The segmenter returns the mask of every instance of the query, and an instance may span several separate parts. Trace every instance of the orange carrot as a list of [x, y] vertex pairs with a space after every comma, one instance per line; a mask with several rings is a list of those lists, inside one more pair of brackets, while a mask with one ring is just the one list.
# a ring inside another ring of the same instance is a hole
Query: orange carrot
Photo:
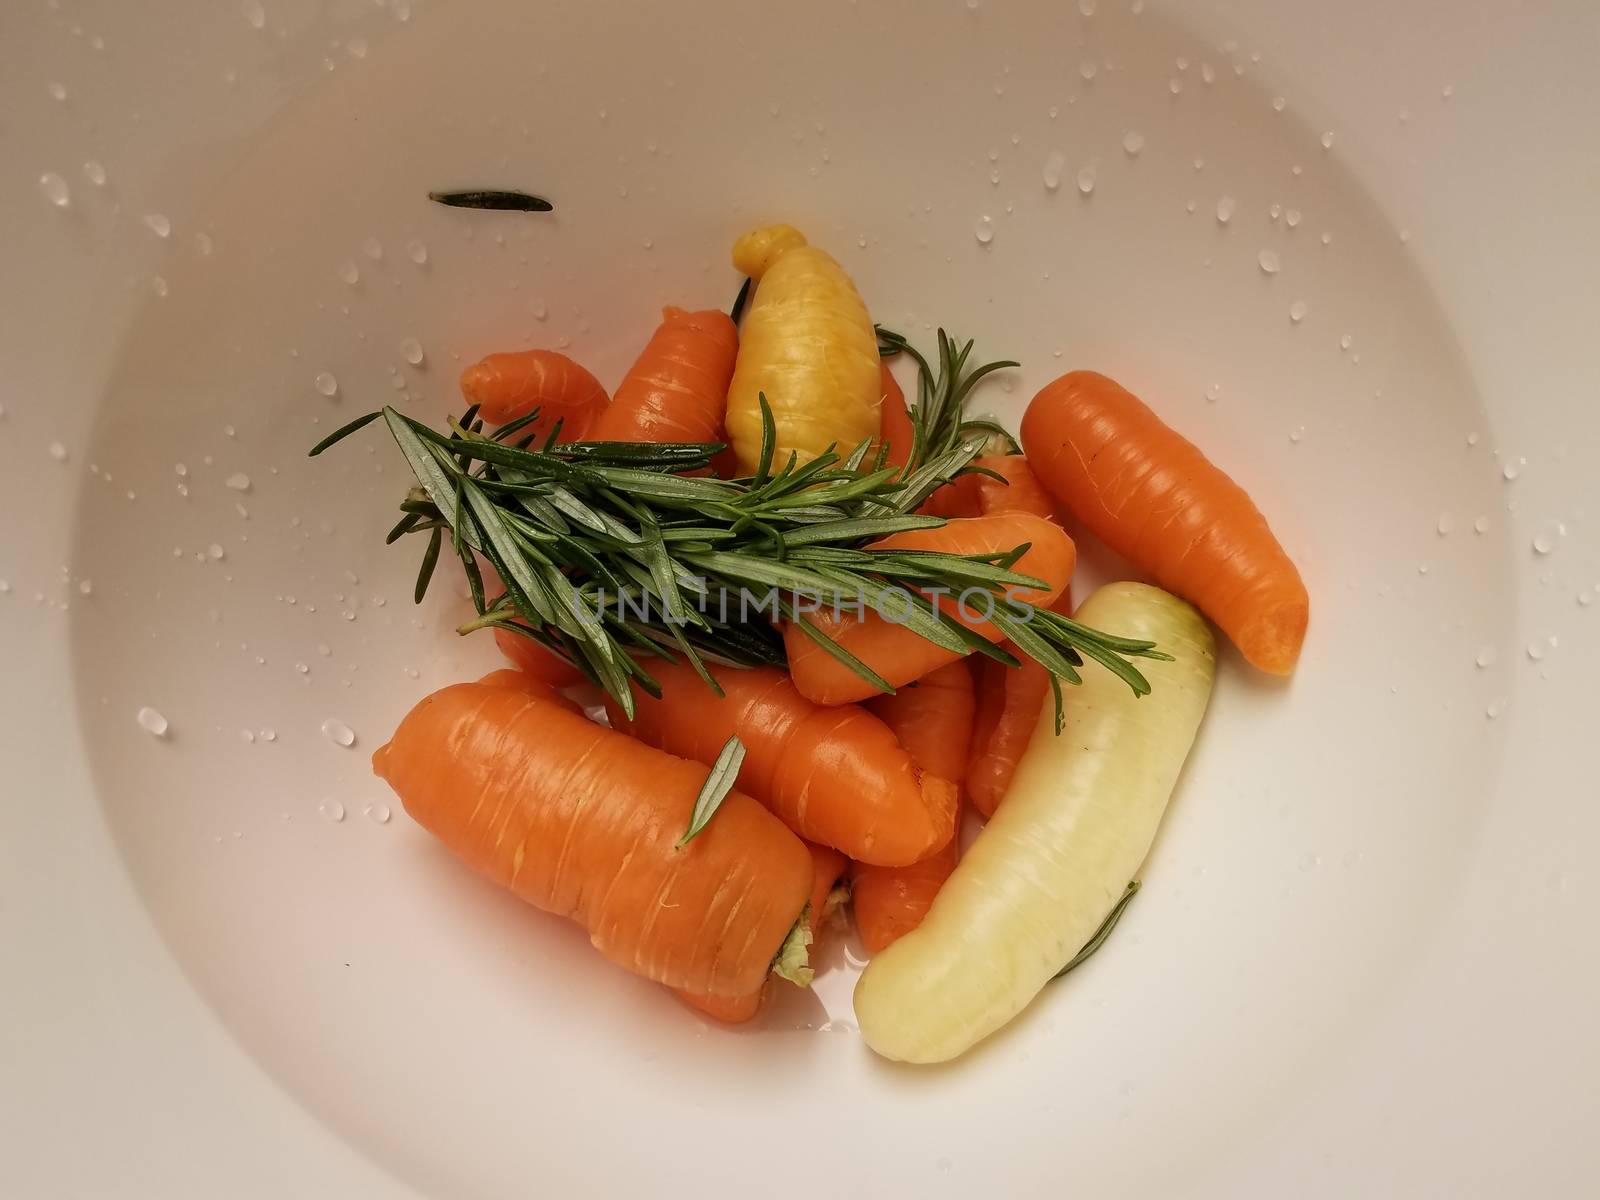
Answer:
[[[957, 779], [965, 776], [974, 705], [973, 681], [968, 662], [960, 661], [939, 668], [891, 696], [875, 698], [865, 706], [889, 725], [919, 767]], [[875, 954], [921, 923], [943, 882], [955, 868], [959, 851], [954, 832], [949, 842], [926, 858], [910, 866], [889, 868], [856, 863], [852, 870], [852, 906], [857, 927], [866, 948]]]
[[653, 747], [710, 764], [730, 736], [737, 734], [747, 747], [738, 787], [764, 803], [802, 838], [839, 849], [855, 859], [885, 865], [913, 863], [943, 843], [954, 829], [957, 788], [952, 781], [921, 772], [884, 723], [858, 707], [824, 708], [804, 698], [784, 673], [772, 668], [710, 668], [726, 695], [718, 698], [688, 665], [651, 663], [649, 669], [661, 686], [661, 700], [639, 693], [635, 718], [629, 722], [612, 700], [607, 705], [612, 724]]
[[[1047, 582], [1047, 589], [1017, 588], [1010, 600], [1046, 606], [1067, 586], [1077, 557], [1072, 540], [1055, 523], [1027, 513], [1001, 513], [990, 516], [955, 519], [940, 528], [897, 533], [871, 544], [876, 547], [941, 551], [959, 554], [990, 554], [1011, 550], [1024, 543], [1031, 546], [1015, 565], [1015, 570]], [[806, 618], [896, 688], [962, 656], [869, 609], [860, 616], [823, 609]], [[839, 704], [878, 695], [876, 688], [810, 638], [795, 622], [785, 626], [784, 638], [790, 672], [800, 693], [820, 704]], [[945, 597], [939, 606], [965, 626], [991, 642], [1001, 641], [1001, 631], [988, 619], [991, 611], [981, 600], [959, 606]], [[1006, 597], [995, 597], [994, 606], [1007, 604]]]
[[488, 424], [501, 424], [515, 420], [538, 408], [540, 416], [524, 428], [524, 434], [547, 434], [559, 418], [563, 424], [559, 440], [570, 441], [585, 437], [594, 419], [607, 407], [606, 391], [594, 376], [572, 359], [555, 351], [539, 349], [491, 354], [466, 369], [460, 379], [461, 390], [468, 401], [479, 405], [480, 414]]
[[879, 695], [862, 705], [887, 725], [918, 768], [941, 778], [962, 780], [966, 773], [974, 701], [972, 677], [968, 660], [957, 660], [929, 673], [891, 695]]
[[918, 514], [947, 518], [968, 517], [982, 515], [978, 503], [978, 477], [974, 475], [962, 475], [944, 484], [934, 491], [918, 508]]
[[1244, 490], [1128, 391], [1103, 375], [1075, 370], [1050, 383], [1032, 400], [1022, 421], [1022, 441], [1035, 470], [1050, 491], [1107, 544], [1153, 576], [1160, 586], [1193, 602], [1228, 634], [1250, 663], [1273, 674], [1290, 674], [1298, 658], [1309, 619], [1309, 597], [1297, 570]]
[[726, 441], [722, 420], [738, 347], [738, 333], [729, 316], [719, 310], [692, 312], [670, 307], [664, 309], [662, 322], [617, 389], [611, 405], [598, 417], [587, 435], [593, 440], [686, 443]]
[[[1021, 666], [1012, 669], [990, 659], [975, 662], [976, 705], [969, 765], [965, 777], [967, 796], [985, 817], [991, 816], [1004, 795], [1036, 723], [1039, 711], [1050, 691], [1050, 675], [1040, 664], [1019, 655]], [[963, 477], [972, 480], [973, 498], [981, 514], [1018, 510], [1053, 519], [1054, 503], [1022, 455], [982, 456], [973, 463], [1004, 477], [1005, 483], [986, 475]], [[1054, 611], [1071, 615], [1070, 586], [1050, 605]]]
[[[812, 856], [813, 882], [807, 911], [812, 931], [812, 953], [814, 957], [826, 900], [849, 862], [838, 850], [807, 842], [806, 847]], [[731, 1024], [741, 1023], [752, 1019], [759, 1011], [768, 992], [768, 985], [765, 981], [760, 987], [742, 996], [733, 997], [707, 996], [684, 989], [675, 989], [679, 997], [692, 1007], [717, 1020]]]
[[573, 701], [557, 692], [549, 683], [525, 671], [514, 668], [502, 668], [488, 673], [477, 680], [478, 685], [512, 689], [547, 703], [553, 704], [580, 715], [582, 710]]
[[848, 868], [850, 859], [837, 849], [808, 842], [807, 846], [813, 857], [814, 875], [810, 902], [811, 926], [813, 934], [813, 948], [817, 945], [825, 928], [824, 922], [828, 916], [827, 901], [835, 885]]
[[880, 408], [880, 442], [889, 447], [885, 465], [904, 467], [912, 453], [915, 435], [903, 391], [892, 373], [886, 360], [880, 360], [882, 400]]
[[494, 638], [501, 653], [519, 669], [555, 688], [569, 687], [581, 682], [584, 676], [578, 668], [542, 645], [525, 636], [500, 628], [495, 628]]
[[812, 862], [802, 842], [753, 799], [731, 791], [703, 830], [684, 847], [677, 846], [707, 773], [705, 767], [659, 752], [516, 687], [455, 684], [425, 698], [405, 717], [391, 741], [373, 755], [374, 771], [393, 787], [409, 814], [477, 872], [539, 908], [576, 920], [604, 956], [641, 976], [708, 995], [741, 997], [758, 988], [805, 903], [812, 885]]
[[673, 989], [676, 995], [688, 1005], [705, 1015], [727, 1024], [740, 1024], [753, 1019], [760, 1011], [768, 992], [768, 984], [765, 982], [750, 992], [737, 996], [713, 996], [700, 994], [688, 989], [680, 988]]

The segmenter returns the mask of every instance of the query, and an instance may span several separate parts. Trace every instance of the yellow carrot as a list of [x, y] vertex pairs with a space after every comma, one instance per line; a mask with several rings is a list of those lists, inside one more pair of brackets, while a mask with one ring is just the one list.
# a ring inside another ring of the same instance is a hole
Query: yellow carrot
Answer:
[[792, 451], [802, 464], [836, 444], [845, 452], [879, 433], [882, 390], [876, 332], [867, 310], [848, 275], [830, 255], [807, 244], [805, 236], [788, 225], [776, 225], [747, 234], [734, 245], [734, 267], [757, 282], [754, 298], [744, 318], [734, 376], [729, 390], [726, 426], [742, 471], [755, 471], [763, 442], [759, 396], [764, 394], [773, 412], [776, 434], [774, 463], [781, 467]]

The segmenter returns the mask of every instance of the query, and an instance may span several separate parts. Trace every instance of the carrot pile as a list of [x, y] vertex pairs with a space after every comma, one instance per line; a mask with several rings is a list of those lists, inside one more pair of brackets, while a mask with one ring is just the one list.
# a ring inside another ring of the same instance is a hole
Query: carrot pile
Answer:
[[[576, 921], [606, 958], [673, 991], [692, 1009], [726, 1024], [754, 1019], [779, 977], [807, 984], [811, 954], [846, 896], [862, 946], [878, 955], [923, 925], [960, 865], [963, 813], [995, 817], [1031, 745], [1060, 732], [1061, 688], [1102, 669], [1145, 684], [1120, 655], [1166, 658], [1149, 640], [1077, 640], [1071, 600], [1077, 549], [1062, 520], [1070, 519], [1217, 623], [1255, 668], [1282, 675], [1293, 671], [1308, 626], [1309, 598], [1297, 570], [1244, 490], [1123, 387], [1097, 373], [1075, 370], [1044, 386], [1026, 408], [1019, 445], [963, 410], [980, 378], [1011, 363], [967, 367], [969, 350], [940, 336], [937, 370], [897, 335], [873, 329], [866, 305], [841, 265], [786, 225], [740, 238], [734, 261], [754, 289], [743, 330], [722, 310], [669, 307], [613, 393], [572, 358], [546, 349], [490, 354], [463, 371], [460, 390], [471, 407], [453, 441], [412, 445], [390, 419], [423, 489], [398, 532], [432, 529], [425, 579], [446, 538], [462, 558], [480, 616], [513, 667], [424, 697], [372, 760], [412, 818], [479, 874], [538, 908]], [[746, 621], [640, 627], [594, 609], [638, 655], [622, 662], [553, 609], [568, 590], [584, 604], [597, 579], [631, 584], [660, 600], [710, 563], [739, 573], [716, 556], [737, 532], [770, 533], [770, 558], [743, 570], [816, 579], [890, 555], [911, 585], [898, 616], [884, 595], [860, 608], [792, 605]], [[810, 530], [848, 519], [823, 484], [849, 496], [852, 470], [876, 496], [907, 487], [906, 503], [849, 511], [861, 532], [853, 543], [805, 555]], [[427, 464], [450, 466], [463, 447], [494, 468], [477, 499], [460, 482], [451, 504]], [[939, 587], [917, 564], [967, 562], [978, 592]], [[602, 514], [576, 485], [594, 471], [623, 498]], [[909, 402], [889, 364], [903, 350], [917, 360], [917, 392]], [[601, 561], [571, 541], [579, 529], [616, 557]], [[496, 527], [481, 506], [493, 502], [507, 513]], [[619, 445], [622, 457], [594, 458], [599, 445]], [[606, 724], [584, 715], [604, 699]]]

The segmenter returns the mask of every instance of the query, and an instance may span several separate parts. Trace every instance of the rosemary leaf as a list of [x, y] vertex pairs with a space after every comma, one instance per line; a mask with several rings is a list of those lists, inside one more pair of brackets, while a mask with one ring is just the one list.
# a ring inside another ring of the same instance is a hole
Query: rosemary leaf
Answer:
[[1140, 889], [1141, 881], [1135, 880], [1130, 882], [1121, 896], [1091, 938], [1052, 979], [1059, 979], [1078, 967], [1100, 949], [1116, 926], [1130, 902]]
[[704, 830], [734, 786], [746, 754], [746, 747], [736, 735], [728, 739], [710, 769], [693, 806], [688, 826], [676, 845], [681, 849]]
[[431, 201], [450, 207], [473, 209], [533, 212], [545, 212], [554, 211], [551, 202], [541, 197], [515, 190], [480, 189], [455, 191], [430, 191], [427, 196]]

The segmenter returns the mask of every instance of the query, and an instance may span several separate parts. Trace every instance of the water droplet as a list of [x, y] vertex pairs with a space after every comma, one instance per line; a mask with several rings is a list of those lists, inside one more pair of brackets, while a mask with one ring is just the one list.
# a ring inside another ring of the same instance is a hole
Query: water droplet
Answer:
[[1505, 463], [1502, 469], [1502, 476], [1507, 481], [1512, 481], [1519, 477], [1523, 460], [1515, 459], [1509, 459]]
[[1291, 322], [1298, 324], [1303, 320], [1307, 313], [1308, 307], [1305, 301], [1301, 300], [1297, 300], [1292, 302], [1289, 308], [1289, 315]]
[[1544, 658], [1547, 651], [1546, 643], [1536, 640], [1528, 645], [1526, 653], [1529, 659], [1533, 661], [1538, 661]]
[[316, 647], [317, 654], [322, 657], [329, 657], [331, 654], [331, 649], [326, 643], [320, 644]]
[[1505, 701], [1497, 698], [1489, 703], [1485, 710], [1486, 717], [1491, 720], [1495, 719], [1504, 712], [1506, 705]]
[[1473, 526], [1475, 533], [1481, 535], [1487, 532], [1490, 526], [1490, 522], [1486, 516], [1480, 516], [1475, 519]]
[[981, 0], [966, 0], [966, 6], [969, 11], [977, 11], [980, 6]]
[[39, 176], [39, 187], [41, 192], [50, 203], [59, 208], [67, 208], [70, 204], [70, 190], [65, 180], [56, 172], [45, 172]]
[[1097, 7], [1097, 0], [1078, 0], [1077, 6], [1081, 15], [1085, 17], [1091, 17], [1095, 14]]
[[262, 741], [269, 743], [275, 743], [277, 735], [274, 729], [268, 727], [262, 729], [259, 735]]
[[1446, 84], [1441, 90], [1441, 98], [1448, 100], [1454, 95], [1455, 89], [1453, 84]]
[[12, 586], [8, 580], [0, 579], [0, 595], [9, 595], [12, 590]]
[[1168, 88], [1171, 95], [1177, 95], [1182, 92], [1183, 84], [1182, 78], [1174, 77], [1169, 80]]
[[98, 160], [86, 160], [82, 166], [83, 173], [88, 182], [94, 186], [101, 187], [105, 185], [108, 177], [105, 167]]
[[986, 214], [980, 216], [975, 222], [973, 228], [975, 238], [980, 245], [988, 245], [993, 241], [994, 233], [992, 218]]
[[399, 345], [399, 350], [402, 357], [406, 362], [414, 366], [422, 364], [424, 357], [424, 351], [420, 342], [415, 337], [409, 337], [402, 340]]
[[1286, 225], [1291, 228], [1297, 227], [1301, 221], [1302, 215], [1300, 211], [1294, 208], [1290, 208], [1285, 211], [1284, 216]]
[[256, 737], [255, 732], [245, 729], [240, 731], [242, 740], [248, 744], [254, 744]]
[[1437, 533], [1441, 536], [1446, 536], [1452, 532], [1455, 526], [1454, 519], [1450, 513], [1445, 512], [1440, 514], [1436, 526]]
[[1208, 85], [1214, 82], [1216, 77], [1214, 69], [1210, 63], [1206, 62], [1201, 64], [1200, 72], [1203, 82]]
[[[1001, 176], [997, 168], [990, 171], [989, 178], [992, 185], [999, 186]], [[864, 237], [862, 240], [864, 245]]]
[[1047, 191], [1054, 191], [1059, 188], [1065, 163], [1064, 157], [1060, 151], [1054, 149], [1047, 155], [1041, 170], [1042, 182]]
[[1126, 153], [1130, 156], [1138, 156], [1144, 147], [1145, 141], [1143, 134], [1129, 129], [1122, 138], [1122, 145]]
[[1301, 442], [1304, 436], [1305, 430], [1305, 426], [1301, 426], [1290, 432], [1289, 437], [1290, 442], [1294, 444]]
[[1565, 525], [1559, 522], [1554, 522], [1537, 531], [1532, 540], [1532, 547], [1535, 552], [1542, 556], [1550, 554], [1555, 548], [1559, 538], [1565, 534]]
[[1340, 337], [1339, 344], [1341, 350], [1349, 350], [1353, 344], [1353, 338], [1351, 334], [1345, 333]]
[[1271, 104], [1272, 109], [1276, 112], [1283, 112], [1286, 107], [1286, 98], [1282, 96], [1277, 96], [1272, 99]]
[[1207, 401], [1214, 402], [1219, 398], [1221, 391], [1221, 384], [1214, 382], [1207, 387], [1205, 391], [1205, 398]]
[[[1577, 596], [1577, 603], [1583, 607], [1589, 607], [1595, 602], [1595, 591], [1588, 589], [1584, 589], [1579, 592]], [[0, 580], [0, 594], [9, 589], [4, 586], [4, 582]]]
[[1335, 135], [1333, 131], [1326, 131], [1321, 135], [1320, 142], [1324, 149], [1331, 149], [1335, 139]]
[[346, 814], [344, 805], [336, 799], [326, 798], [318, 805], [318, 813], [327, 820], [335, 823], [343, 821]]
[[150, 213], [143, 216], [143, 222], [149, 230], [157, 236], [164, 239], [170, 236], [172, 229], [171, 220], [163, 214], [157, 213]]
[[1486, 644], [1476, 654], [1474, 661], [1477, 668], [1484, 669], [1493, 664], [1497, 659], [1497, 653], [1494, 645]]
[[1218, 222], [1225, 225], [1231, 220], [1235, 210], [1235, 201], [1230, 195], [1223, 195], [1218, 200], [1216, 206], [1216, 217]]
[[160, 712], [153, 708], [146, 706], [137, 711], [136, 718], [138, 725], [147, 732], [158, 738], [165, 737], [169, 728], [169, 724], [166, 718]]
[[226, 477], [225, 486], [229, 489], [242, 492], [250, 490], [251, 481], [247, 474], [239, 472]]
[[1281, 261], [1279, 256], [1274, 250], [1264, 249], [1258, 253], [1258, 263], [1262, 272], [1270, 275], [1278, 272], [1281, 267]]
[[1330, 232], [1324, 231], [1320, 236], [1321, 245], [1327, 246], [1331, 244], [1333, 240], [1333, 236]]
[[1304, 872], [1309, 872], [1317, 868], [1321, 862], [1320, 856], [1314, 853], [1307, 852], [1300, 861], [1300, 869]]
[[244, 0], [242, 7], [242, 14], [250, 26], [258, 30], [264, 28], [266, 21], [266, 14], [263, 4], [258, 0]]
[[368, 44], [365, 39], [358, 36], [348, 40], [346, 44], [346, 50], [353, 57], [357, 59], [364, 59], [368, 52]]
[[1077, 187], [1081, 194], [1086, 196], [1093, 193], [1096, 181], [1096, 174], [1092, 165], [1088, 165], [1079, 169], [1076, 176]]
[[377, 238], [369, 236], [362, 244], [362, 251], [370, 260], [379, 261], [383, 256], [383, 247]]
[[338, 391], [338, 383], [336, 377], [330, 372], [324, 371], [318, 373], [314, 378], [314, 386], [317, 392], [326, 397], [334, 397]]
[[321, 728], [323, 734], [336, 745], [347, 748], [353, 746], [356, 740], [356, 733], [344, 722], [335, 718], [329, 718], [322, 723]]
[[345, 284], [354, 285], [361, 279], [359, 269], [354, 262], [344, 262], [337, 270], [338, 276]]
[[364, 807], [363, 814], [374, 823], [385, 824], [391, 819], [392, 811], [386, 803], [380, 802], [374, 802]]
[[1098, 70], [1098, 65], [1094, 60], [1086, 58], [1080, 62], [1080, 74], [1084, 80], [1089, 81], [1094, 79]]
[[68, 452], [63, 444], [59, 442], [51, 442], [48, 448], [48, 452], [51, 458], [58, 462], [65, 462], [68, 456]]
[[413, 239], [406, 244], [407, 255], [413, 263], [419, 266], [426, 264], [428, 260], [428, 251], [426, 246], [421, 240]]

